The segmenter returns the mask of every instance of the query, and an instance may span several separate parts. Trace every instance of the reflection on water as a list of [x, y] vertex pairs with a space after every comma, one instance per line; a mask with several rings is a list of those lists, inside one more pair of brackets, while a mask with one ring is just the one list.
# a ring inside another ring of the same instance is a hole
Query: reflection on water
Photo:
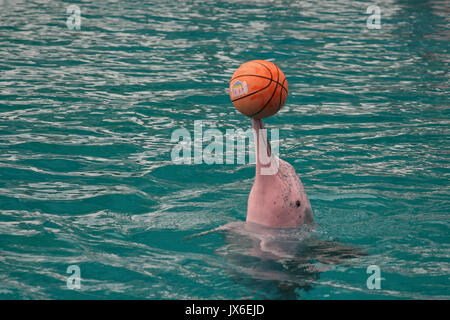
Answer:
[[269, 298], [263, 294], [265, 290], [275, 288], [279, 291], [274, 293], [278, 298], [293, 299], [299, 298], [302, 290], [309, 291], [319, 279], [322, 272], [334, 269], [341, 265], [348, 266], [358, 258], [366, 256], [366, 252], [349, 244], [343, 244], [336, 241], [330, 241], [321, 239], [316, 235], [314, 226], [306, 225], [296, 228], [271, 228], [248, 222], [233, 222], [212, 230], [191, 236], [189, 238], [204, 236], [213, 232], [220, 232], [224, 234], [225, 245], [216, 250], [216, 253], [226, 259], [230, 274], [234, 281], [247, 286], [262, 294], [260, 298]]

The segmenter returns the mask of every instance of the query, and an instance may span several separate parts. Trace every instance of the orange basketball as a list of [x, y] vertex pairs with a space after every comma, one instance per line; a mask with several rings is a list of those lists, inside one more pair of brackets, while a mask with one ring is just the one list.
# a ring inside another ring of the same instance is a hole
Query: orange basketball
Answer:
[[264, 60], [254, 60], [245, 63], [238, 68], [233, 75], [230, 84], [230, 96], [233, 104], [238, 111], [247, 116], [257, 119], [261, 119], [269, 117], [278, 112], [284, 104], [288, 93], [288, 84], [284, 74], [275, 64]]

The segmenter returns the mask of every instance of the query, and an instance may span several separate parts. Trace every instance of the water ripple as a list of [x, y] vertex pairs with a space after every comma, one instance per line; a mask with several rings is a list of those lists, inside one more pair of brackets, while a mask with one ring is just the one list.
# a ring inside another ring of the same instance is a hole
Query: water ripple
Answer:
[[[0, 297], [33, 299], [110, 298], [188, 299], [192, 298], [243, 299], [321, 299], [354, 298], [445, 299], [449, 297], [449, 151], [448, 64], [448, 1], [377, 1], [382, 10], [382, 29], [373, 30], [366, 28], [366, 1], [268, 1], [264, 0], [196, 1], [93, 1], [81, 3], [82, 30], [68, 30], [65, 1], [0, 1], [0, 78]], [[227, 224], [245, 219], [247, 199], [255, 170], [251, 164], [213, 165], [175, 165], [170, 159], [172, 131], [181, 127], [193, 132], [193, 121], [200, 120], [220, 130], [250, 128], [250, 122], [233, 108], [227, 95], [228, 82], [235, 69], [246, 60], [265, 59], [275, 62], [286, 73], [290, 91], [286, 104], [276, 116], [266, 121], [268, 127], [280, 129], [280, 156], [295, 166], [309, 194], [318, 226], [314, 234], [299, 232], [262, 236], [257, 232], [248, 232], [244, 223]], [[372, 264], [379, 265], [384, 279], [381, 290], [366, 289], [367, 266]], [[81, 266], [82, 288], [78, 292], [66, 289], [67, 267], [73, 264]], [[192, 238], [193, 234], [217, 229], [223, 230]]]

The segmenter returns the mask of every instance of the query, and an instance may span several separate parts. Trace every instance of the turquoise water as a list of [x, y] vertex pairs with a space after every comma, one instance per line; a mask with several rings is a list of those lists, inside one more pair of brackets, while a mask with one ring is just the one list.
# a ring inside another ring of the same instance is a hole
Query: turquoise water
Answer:
[[[448, 95], [449, 33], [447, 1], [376, 1], [381, 10], [381, 29], [370, 29], [366, 26], [368, 1], [319, 1], [1, 1], [0, 20], [0, 299], [188, 299], [192, 298], [237, 299], [450, 299], [449, 190], [450, 115]], [[193, 133], [195, 120], [205, 120], [205, 126], [220, 129], [248, 129], [252, 123], [234, 109], [227, 94], [228, 82], [237, 66], [252, 59], [267, 59], [277, 64], [286, 74], [290, 90], [287, 102], [279, 114], [265, 121], [267, 128], [279, 128], [280, 157], [292, 164], [302, 179], [311, 202], [317, 226], [314, 230], [253, 230], [244, 224], [247, 198], [254, 179], [253, 164], [173, 164], [171, 133], [182, 127]], [[81, 9], [81, 30], [68, 29], [66, 8], [75, 2]], [[71, 290], [66, 285], [69, 265], [78, 265], [81, 273], [81, 289]], [[380, 289], [369, 289], [366, 283], [370, 264], [378, 266], [382, 277]], [[223, 226], [222, 230], [195, 237], [189, 236]]]

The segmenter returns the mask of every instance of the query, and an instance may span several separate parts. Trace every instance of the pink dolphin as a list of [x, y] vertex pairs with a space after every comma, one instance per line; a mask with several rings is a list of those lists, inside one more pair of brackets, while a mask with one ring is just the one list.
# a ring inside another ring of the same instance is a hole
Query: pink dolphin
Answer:
[[291, 165], [272, 154], [266, 131], [263, 124], [262, 120], [257, 120], [252, 118], [252, 125], [255, 132], [256, 170], [255, 180], [248, 199], [247, 216], [247, 222], [252, 222], [271, 227], [295, 227], [307, 223], [313, 223], [313, 216], [311, 206], [302, 183]]

